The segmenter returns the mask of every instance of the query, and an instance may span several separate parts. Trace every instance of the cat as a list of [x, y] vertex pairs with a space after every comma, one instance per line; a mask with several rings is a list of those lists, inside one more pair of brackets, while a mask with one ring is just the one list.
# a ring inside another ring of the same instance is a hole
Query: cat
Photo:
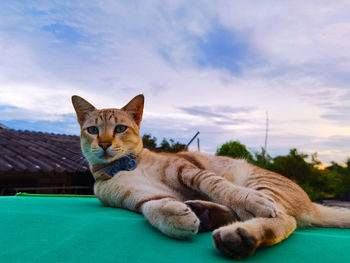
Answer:
[[186, 239], [202, 231], [214, 230], [213, 235], [214, 244], [217, 249], [237, 259], [253, 253], [258, 247], [274, 245], [285, 239], [299, 226], [312, 226], [350, 228], [350, 210], [326, 207], [312, 202], [304, 191], [295, 183], [283, 176], [255, 166], [243, 160], [219, 156], [212, 156], [196, 152], [181, 152], [176, 154], [156, 153], [144, 148], [139, 132], [143, 113], [144, 95], [137, 95], [122, 109], [105, 109], [99, 110], [79, 96], [73, 96], [72, 101], [81, 129], [81, 151], [89, 163], [91, 171], [95, 179], [94, 190], [96, 196], [105, 206], [120, 207], [143, 214], [150, 224], [168, 236], [180, 239]]

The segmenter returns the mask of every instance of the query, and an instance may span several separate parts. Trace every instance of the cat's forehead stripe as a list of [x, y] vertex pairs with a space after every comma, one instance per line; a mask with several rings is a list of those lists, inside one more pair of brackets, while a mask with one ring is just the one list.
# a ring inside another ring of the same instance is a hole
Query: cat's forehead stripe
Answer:
[[104, 110], [100, 110], [95, 113], [97, 113], [96, 115], [92, 115], [89, 121], [90, 125], [109, 125], [122, 124], [126, 125], [130, 127], [134, 125], [133, 124], [129, 114], [121, 110], [115, 109], [106, 109]]

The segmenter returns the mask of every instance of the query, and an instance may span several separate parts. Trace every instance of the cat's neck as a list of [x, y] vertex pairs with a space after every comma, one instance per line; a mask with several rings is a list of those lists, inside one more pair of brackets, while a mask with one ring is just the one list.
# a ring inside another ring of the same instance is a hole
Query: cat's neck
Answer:
[[118, 172], [123, 171], [130, 171], [136, 169], [137, 166], [142, 157], [149, 152], [147, 149], [143, 149], [138, 155], [130, 154], [122, 157], [118, 159], [112, 161], [108, 163], [97, 163], [90, 166], [90, 169], [95, 179], [105, 179], [103, 180], [109, 179], [115, 176]]

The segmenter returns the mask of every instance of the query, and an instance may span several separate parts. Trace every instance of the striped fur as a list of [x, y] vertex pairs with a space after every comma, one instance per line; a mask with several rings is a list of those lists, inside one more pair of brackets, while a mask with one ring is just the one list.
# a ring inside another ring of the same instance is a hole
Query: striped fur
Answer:
[[[187, 238], [197, 233], [200, 226], [205, 230], [217, 228], [213, 233], [214, 245], [221, 251], [237, 258], [251, 254], [260, 246], [270, 246], [279, 242], [286, 238], [300, 225], [350, 228], [350, 210], [329, 208], [314, 204], [300, 187], [283, 176], [249, 164], [245, 161], [190, 152], [184, 152], [176, 154], [163, 154], [152, 152], [143, 148], [139, 133], [144, 101], [143, 95], [138, 95], [121, 109], [107, 109], [99, 110], [83, 99], [77, 96], [71, 97], [81, 128], [81, 140], [82, 152], [87, 159], [96, 181], [94, 188], [95, 193], [104, 206], [121, 207], [143, 214], [152, 225], [168, 236], [182, 239]], [[108, 176], [98, 167], [107, 166], [110, 162], [128, 154], [137, 155], [137, 169], [130, 171], [121, 171], [112, 178]], [[121, 133], [115, 133], [115, 125], [124, 125], [128, 127], [126, 131]], [[99, 130], [98, 134], [90, 134], [87, 129], [95, 125]], [[233, 222], [238, 217], [241, 222]]]

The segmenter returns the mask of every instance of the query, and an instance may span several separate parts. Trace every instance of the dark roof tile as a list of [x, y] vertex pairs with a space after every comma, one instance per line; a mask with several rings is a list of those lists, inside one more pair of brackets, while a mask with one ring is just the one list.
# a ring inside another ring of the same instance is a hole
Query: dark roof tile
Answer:
[[14, 168], [12, 164], [5, 159], [4, 158], [0, 158], [0, 170], [5, 171], [6, 171], [10, 170]]
[[33, 172], [38, 171], [49, 172], [53, 171], [62, 172], [87, 172], [89, 168], [87, 162], [83, 156], [80, 149], [80, 140], [78, 136], [53, 134], [38, 132], [23, 131], [8, 129], [0, 129], [0, 171], [7, 171], [12, 169], [16, 171], [23, 171], [28, 170]]

